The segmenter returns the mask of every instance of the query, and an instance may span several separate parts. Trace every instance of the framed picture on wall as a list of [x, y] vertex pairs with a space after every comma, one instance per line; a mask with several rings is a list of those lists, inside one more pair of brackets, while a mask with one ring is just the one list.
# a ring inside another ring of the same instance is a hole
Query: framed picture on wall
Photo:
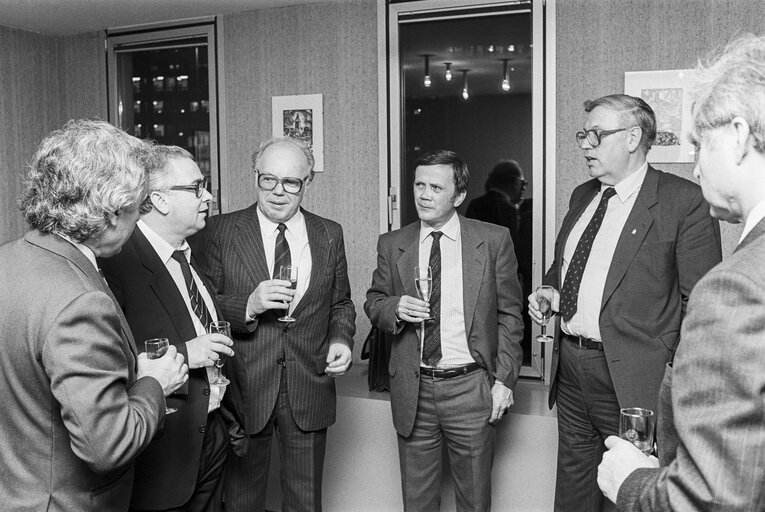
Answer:
[[311, 94], [307, 95], [272, 96], [272, 130], [273, 136], [289, 136], [303, 141], [311, 147], [315, 161], [314, 171], [319, 172], [324, 172], [323, 151], [323, 117], [322, 94]]
[[652, 163], [692, 163], [694, 159], [694, 149], [688, 140], [691, 124], [690, 103], [687, 92], [687, 86], [693, 70], [674, 70], [625, 72], [625, 94], [642, 98], [653, 108], [657, 119], [657, 138], [647, 156], [648, 161]]

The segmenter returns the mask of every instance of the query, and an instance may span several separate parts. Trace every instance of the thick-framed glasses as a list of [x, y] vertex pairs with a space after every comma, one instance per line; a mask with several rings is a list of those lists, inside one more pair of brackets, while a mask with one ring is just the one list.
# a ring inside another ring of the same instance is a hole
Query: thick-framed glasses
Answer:
[[203, 194], [207, 187], [208, 181], [205, 177], [204, 179], [197, 180], [189, 185], [181, 185], [168, 187], [169, 190], [179, 190], [183, 191], [194, 192], [197, 198], [201, 198]]
[[269, 191], [274, 190], [279, 183], [285, 192], [292, 194], [298, 194], [302, 189], [306, 180], [302, 180], [298, 178], [292, 177], [279, 178], [271, 174], [265, 174], [258, 172], [257, 177], [257, 184], [262, 190]]
[[580, 148], [584, 149], [583, 146], [584, 141], [586, 140], [592, 148], [598, 147], [601, 143], [602, 138], [612, 134], [632, 129], [627, 127], [610, 130], [592, 130], [580, 131], [576, 133], [576, 139]]

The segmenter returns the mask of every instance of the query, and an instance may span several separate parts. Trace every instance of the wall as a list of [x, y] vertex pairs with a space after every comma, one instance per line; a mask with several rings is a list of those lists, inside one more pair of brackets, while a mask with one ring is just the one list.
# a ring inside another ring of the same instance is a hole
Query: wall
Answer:
[[73, 117], [99, 116], [106, 119], [106, 81], [102, 37], [99, 33], [67, 37], [51, 37], [0, 26], [0, 92], [0, 152], [0, 168], [4, 174], [3, 185], [0, 189], [0, 244], [18, 237], [26, 230], [26, 225], [16, 207], [16, 201], [23, 189], [21, 177], [40, 140], [49, 132]]
[[[583, 101], [616, 92], [624, 92], [624, 71], [635, 71], [692, 68], [700, 57], [742, 32], [762, 33], [764, 28], [765, 4], [762, 0], [698, 0], [683, 2], [675, 0], [558, 0], [556, 4], [557, 14], [557, 118], [556, 135], [558, 143], [556, 184], [557, 204], [556, 226], [560, 227], [572, 189], [587, 178], [583, 158], [574, 140], [574, 133], [581, 129], [584, 119]], [[723, 254], [728, 256], [737, 243], [741, 227], [723, 223]], [[692, 179], [692, 164], [658, 164], [658, 168]]]
[[252, 11], [223, 17], [225, 106], [226, 168], [222, 170], [223, 192], [228, 198], [227, 212], [251, 205], [255, 197], [255, 184], [251, 170], [251, 154], [260, 142], [271, 136], [271, 96], [323, 93], [324, 123], [324, 161], [326, 172], [317, 175], [307, 194], [304, 205], [308, 210], [341, 223], [343, 227], [352, 293], [357, 312], [356, 355], [370, 326], [362, 307], [376, 259], [375, 250], [378, 233], [377, 74], [376, 5], [374, 0], [364, 0]]

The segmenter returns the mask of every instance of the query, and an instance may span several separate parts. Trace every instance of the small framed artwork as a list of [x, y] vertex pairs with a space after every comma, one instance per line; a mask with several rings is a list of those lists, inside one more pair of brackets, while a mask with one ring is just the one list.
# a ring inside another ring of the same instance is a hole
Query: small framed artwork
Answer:
[[324, 172], [323, 151], [323, 117], [322, 94], [278, 96], [272, 97], [272, 132], [275, 137], [287, 136], [301, 140], [308, 144], [312, 149], [315, 161], [314, 171], [319, 172]]
[[694, 159], [694, 149], [688, 140], [688, 134], [691, 129], [691, 120], [690, 103], [687, 92], [687, 88], [693, 69], [676, 70], [625, 72], [625, 94], [641, 98], [647, 102], [655, 112], [657, 121], [657, 138], [647, 156], [648, 161], [652, 163], [692, 163]]

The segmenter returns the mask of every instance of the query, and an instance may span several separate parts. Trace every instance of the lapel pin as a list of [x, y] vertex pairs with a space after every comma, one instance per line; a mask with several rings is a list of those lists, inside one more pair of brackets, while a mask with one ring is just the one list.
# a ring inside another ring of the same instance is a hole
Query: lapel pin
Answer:
[[633, 235], [635, 235], [637, 230], [635, 229], [633, 229], [631, 233]]

